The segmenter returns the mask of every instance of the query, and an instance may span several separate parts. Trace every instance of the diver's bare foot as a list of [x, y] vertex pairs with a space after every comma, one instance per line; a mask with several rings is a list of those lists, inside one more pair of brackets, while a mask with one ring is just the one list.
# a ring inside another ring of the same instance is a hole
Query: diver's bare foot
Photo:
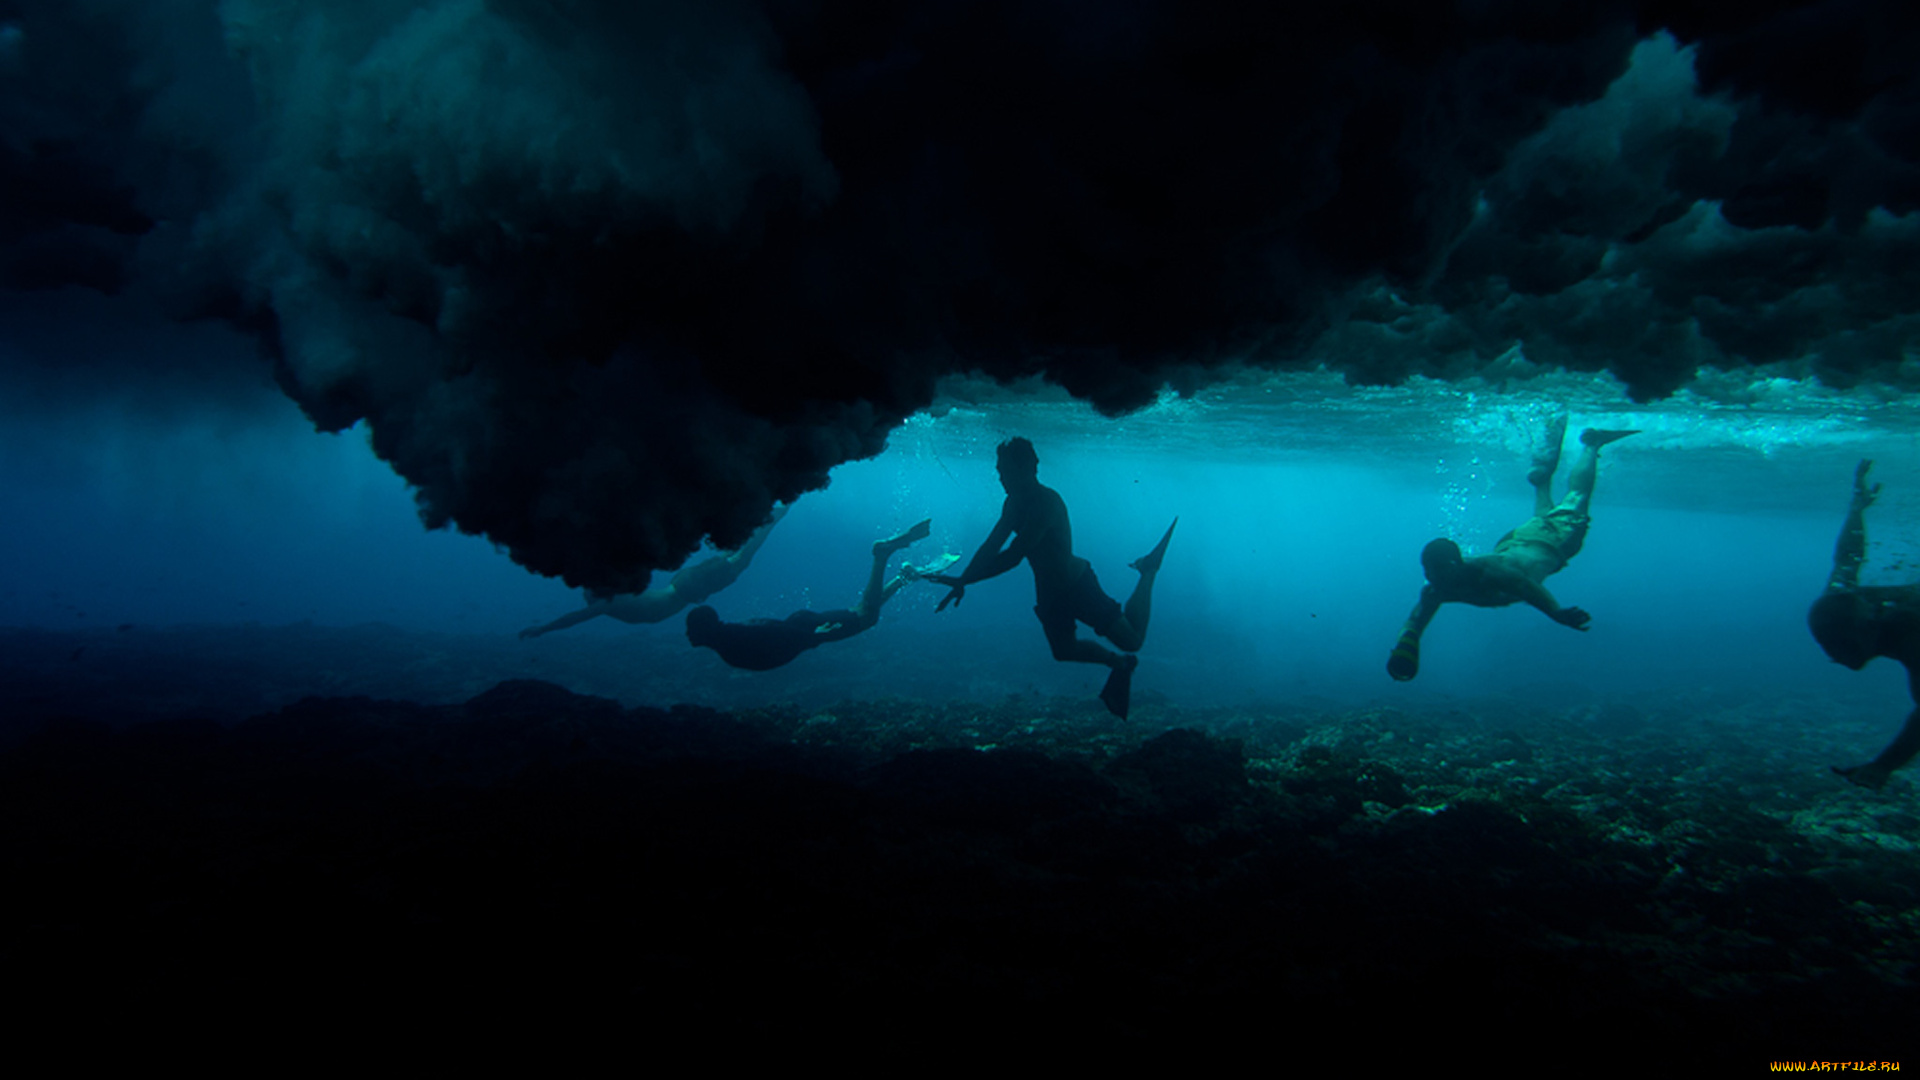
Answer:
[[1562, 411], [1549, 418], [1546, 422], [1541, 441], [1534, 451], [1532, 467], [1528, 474], [1529, 483], [1538, 486], [1551, 480], [1558, 467], [1569, 417]]
[[872, 549], [876, 555], [900, 550], [920, 540], [929, 537], [931, 532], [930, 519], [926, 519], [919, 522], [904, 532], [888, 539], [875, 542]]
[[1131, 568], [1135, 569], [1144, 575], [1157, 572], [1160, 567], [1178, 520], [1176, 516], [1161, 540], [1151, 552], [1129, 564]]
[[1581, 433], [1580, 440], [1584, 446], [1597, 448], [1638, 433], [1639, 429], [1626, 430], [1618, 429], [1603, 429], [1587, 428]]

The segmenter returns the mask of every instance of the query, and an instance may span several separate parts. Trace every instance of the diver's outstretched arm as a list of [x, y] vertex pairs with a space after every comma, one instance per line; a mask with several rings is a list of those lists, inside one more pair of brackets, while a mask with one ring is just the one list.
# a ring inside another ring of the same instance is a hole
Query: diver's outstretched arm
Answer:
[[954, 579], [954, 583], [962, 586], [999, 576], [1017, 567], [1025, 554], [1021, 552], [1011, 548], [1005, 550], [976, 556], [960, 576]]
[[1900, 733], [1872, 762], [1852, 767], [1835, 767], [1834, 771], [1856, 784], [1876, 790], [1884, 785], [1892, 772], [1907, 764], [1920, 752], [1920, 708], [1909, 714]]
[[1866, 556], [1867, 543], [1864, 525], [1864, 512], [1877, 498], [1881, 485], [1876, 483], [1869, 486], [1865, 480], [1873, 462], [1869, 459], [1862, 459], [1856, 467], [1853, 492], [1849, 509], [1835, 547], [1832, 572], [1828, 584], [1829, 589], [1853, 589], [1857, 584], [1857, 578]]
[[949, 586], [951, 591], [936, 606], [936, 613], [942, 611], [950, 604], [958, 604], [964, 597], [964, 592], [967, 585], [1003, 574], [1017, 566], [1026, 555], [1019, 545], [1008, 547], [1006, 542], [1012, 534], [1012, 527], [1005, 510], [961, 575], [929, 575], [925, 580]]
[[662, 588], [650, 588], [640, 593], [616, 595], [590, 599], [585, 607], [546, 624], [521, 631], [520, 638], [525, 639], [568, 628], [598, 617], [609, 617], [630, 625], [641, 625], [662, 622], [687, 606], [689, 602], [670, 585]]
[[970, 584], [1001, 575], [1015, 568], [1025, 556], [1024, 545], [1006, 543], [1012, 533], [1011, 524], [1003, 514], [957, 580], [960, 585]]
[[1418, 674], [1420, 638], [1442, 604], [1431, 585], [1423, 587], [1419, 599], [1410, 614], [1391, 654], [1387, 665], [1389, 673], [1396, 681], [1409, 681]]
[[1577, 607], [1562, 607], [1549, 591], [1543, 585], [1521, 577], [1511, 588], [1525, 602], [1539, 610], [1557, 623], [1581, 631], [1589, 630], [1590, 614]]
[[519, 634], [520, 639], [528, 639], [568, 628], [601, 616], [607, 613], [607, 605], [605, 601], [592, 601], [585, 608], [570, 613], [543, 625], [523, 629]]

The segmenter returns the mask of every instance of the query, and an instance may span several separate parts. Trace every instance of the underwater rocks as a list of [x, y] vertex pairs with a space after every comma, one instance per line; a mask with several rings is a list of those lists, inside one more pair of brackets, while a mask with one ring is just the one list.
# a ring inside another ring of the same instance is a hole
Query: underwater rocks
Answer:
[[1111, 776], [1130, 779], [1150, 792], [1168, 817], [1181, 823], [1213, 820], [1235, 804], [1245, 801], [1251, 792], [1242, 744], [1237, 740], [1219, 740], [1190, 729], [1173, 729], [1147, 740], [1143, 745], [1116, 758], [1106, 769]]
[[1920, 937], [1910, 815], [1879, 811], [1871, 836], [1847, 829], [1854, 791], [1772, 771], [1767, 729], [1749, 716], [1746, 757], [1724, 751], [1704, 772], [1674, 716], [1587, 732], [1581, 714], [1494, 705], [1465, 712], [1178, 710], [1162, 703], [1120, 726], [1083, 702], [1020, 698], [989, 705], [855, 702], [820, 710], [637, 709], [520, 679], [451, 705], [315, 697], [231, 726], [188, 719], [119, 729], [78, 719], [52, 724], [0, 755], [0, 955], [9, 979], [48, 1003], [86, 998], [98, 1008], [186, 1000], [203, 1009], [318, 1009], [344, 990], [364, 1010], [437, 1008], [622, 1017], [662, 1036], [818, 1038], [857, 1022], [864, 1042], [967, 1038], [974, 1048], [1066, 1042], [1122, 1048], [1211, 1036], [1366, 1040], [1386, 1015], [1414, 1049], [1513, 1039], [1607, 1040], [1601, 1054], [1789, 1056], [1843, 1043], [1877, 1054], [1911, 1018]]

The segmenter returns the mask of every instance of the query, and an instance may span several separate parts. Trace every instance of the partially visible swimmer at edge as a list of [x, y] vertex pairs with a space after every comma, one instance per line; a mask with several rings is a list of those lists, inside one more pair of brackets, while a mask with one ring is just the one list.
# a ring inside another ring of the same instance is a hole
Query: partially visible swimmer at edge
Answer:
[[702, 603], [714, 594], [732, 585], [747, 568], [775, 525], [788, 512], [786, 505], [775, 505], [769, 522], [760, 526], [738, 550], [712, 557], [677, 571], [666, 586], [647, 589], [640, 593], [590, 597], [585, 607], [548, 623], [522, 630], [518, 637], [526, 639], [565, 629], [602, 616], [637, 625], [662, 622], [688, 606]]
[[[1907, 669], [1910, 697], [1920, 707], [1920, 584], [1889, 586], [1860, 586], [1857, 579], [1866, 555], [1865, 510], [1876, 500], [1881, 485], [1866, 483], [1872, 461], [1863, 459], [1856, 466], [1852, 499], [1835, 547], [1832, 572], [1825, 592], [1809, 607], [1808, 624], [1815, 639], [1834, 662], [1858, 671], [1875, 657], [1889, 657]], [[1858, 785], [1877, 790], [1885, 784], [1891, 773], [1911, 761], [1920, 750], [1920, 708], [1913, 710], [1892, 742], [1873, 761], [1850, 767], [1834, 766], [1834, 771]]]

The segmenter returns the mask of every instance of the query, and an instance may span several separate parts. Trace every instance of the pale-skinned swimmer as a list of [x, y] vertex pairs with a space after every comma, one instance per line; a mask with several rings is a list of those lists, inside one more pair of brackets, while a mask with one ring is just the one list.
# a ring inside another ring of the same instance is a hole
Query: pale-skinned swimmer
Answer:
[[640, 593], [591, 598], [585, 607], [545, 624], [521, 630], [519, 637], [526, 639], [565, 629], [602, 616], [637, 625], [662, 622], [690, 605], [702, 603], [712, 595], [731, 585], [746, 569], [774, 526], [787, 513], [787, 506], [775, 505], [769, 521], [754, 532], [745, 544], [736, 550], [709, 558], [677, 571], [666, 586], [646, 590]]
[[[1813, 636], [1832, 660], [1856, 671], [1878, 656], [1894, 659], [1907, 669], [1910, 698], [1920, 707], [1920, 585], [1859, 586], [1858, 575], [1867, 555], [1864, 513], [1879, 495], [1880, 485], [1866, 483], [1872, 461], [1863, 459], [1856, 466], [1851, 503], [1835, 547], [1832, 570], [1826, 590], [1809, 609], [1808, 622]], [[1834, 771], [1861, 786], [1879, 790], [1892, 773], [1920, 754], [1920, 708], [1916, 707], [1892, 742], [1873, 761], [1850, 767], [1834, 766]]]
[[1535, 516], [1501, 538], [1490, 554], [1465, 558], [1457, 544], [1444, 538], [1430, 542], [1420, 556], [1428, 581], [1406, 622], [1387, 664], [1391, 677], [1404, 682], [1418, 675], [1421, 636], [1443, 603], [1454, 602], [1483, 607], [1500, 607], [1520, 603], [1532, 605], [1558, 624], [1580, 631], [1587, 631], [1590, 615], [1579, 607], [1562, 607], [1543, 583], [1580, 551], [1590, 524], [1589, 514], [1600, 448], [1636, 431], [1588, 429], [1581, 433], [1582, 453], [1569, 476], [1569, 493], [1557, 505], [1551, 495], [1552, 478], [1558, 467], [1567, 420], [1563, 414], [1550, 421], [1528, 477], [1535, 490]]
[[[702, 605], [687, 613], [686, 632], [691, 645], [713, 649], [728, 665], [748, 670], [763, 671], [783, 666], [810, 649], [847, 639], [876, 625], [882, 606], [906, 585], [924, 576], [926, 571], [905, 565], [897, 577], [883, 584], [884, 570], [891, 556], [930, 534], [930, 521], [921, 521], [902, 534], [873, 544], [869, 576], [860, 599], [855, 608], [818, 612], [803, 609], [782, 619], [757, 619], [744, 623], [728, 623], [721, 620], [713, 608]], [[929, 569], [939, 569], [957, 560], [957, 556], [941, 556]]]
[[[927, 579], [951, 587], [935, 611], [962, 601], [967, 586], [1008, 572], [1025, 560], [1033, 571], [1037, 614], [1056, 661], [1104, 664], [1111, 672], [1100, 696], [1110, 711], [1124, 719], [1129, 709], [1131, 676], [1148, 629], [1152, 589], [1178, 518], [1151, 552], [1130, 564], [1141, 576], [1124, 607], [1105, 594], [1087, 560], [1074, 556], [1068, 512], [1062, 496], [1037, 480], [1038, 458], [1031, 441], [1016, 436], [997, 447], [997, 467], [1006, 498], [1000, 518], [963, 572], [956, 576], [934, 576]], [[1125, 652], [1115, 652], [1077, 635], [1076, 622], [1083, 623]]]

